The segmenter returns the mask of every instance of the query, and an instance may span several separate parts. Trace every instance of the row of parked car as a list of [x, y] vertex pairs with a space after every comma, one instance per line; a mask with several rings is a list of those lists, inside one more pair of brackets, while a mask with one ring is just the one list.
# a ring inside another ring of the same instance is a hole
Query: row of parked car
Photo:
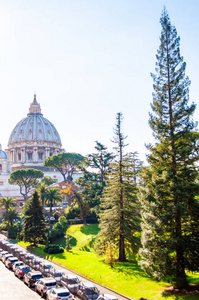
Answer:
[[14, 275], [23, 280], [24, 283], [28, 285], [28, 287], [34, 287], [36, 292], [38, 292], [42, 297], [46, 297], [47, 300], [54, 300], [58, 299], [63, 300], [72, 300], [75, 294], [83, 300], [117, 300], [117, 298], [109, 294], [101, 294], [95, 285], [91, 282], [81, 282], [77, 276], [73, 274], [66, 274], [61, 270], [57, 270], [49, 263], [40, 260], [36, 257], [27, 252], [21, 250], [15, 245], [4, 240], [0, 240], [0, 260], [4, 263], [6, 267], [14, 272]]

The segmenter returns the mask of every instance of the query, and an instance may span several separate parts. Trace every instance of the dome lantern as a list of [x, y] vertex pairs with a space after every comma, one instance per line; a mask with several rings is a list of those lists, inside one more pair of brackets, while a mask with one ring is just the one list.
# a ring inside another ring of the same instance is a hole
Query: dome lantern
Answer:
[[40, 105], [37, 101], [36, 98], [36, 94], [34, 94], [34, 99], [32, 103], [30, 104], [29, 113], [30, 114], [36, 114], [34, 113], [39, 114], [37, 113], [41, 114], [41, 110]]

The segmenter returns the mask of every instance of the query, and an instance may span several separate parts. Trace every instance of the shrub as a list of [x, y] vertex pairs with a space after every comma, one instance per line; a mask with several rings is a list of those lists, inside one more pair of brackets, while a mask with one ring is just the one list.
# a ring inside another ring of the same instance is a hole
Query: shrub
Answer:
[[49, 254], [63, 253], [64, 251], [64, 249], [58, 245], [54, 244], [48, 244], [48, 246], [47, 244], [43, 250], [45, 252]]

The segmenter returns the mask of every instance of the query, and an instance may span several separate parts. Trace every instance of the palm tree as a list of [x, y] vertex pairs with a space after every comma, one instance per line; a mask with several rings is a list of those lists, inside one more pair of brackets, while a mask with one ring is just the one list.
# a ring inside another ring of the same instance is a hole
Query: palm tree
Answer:
[[40, 198], [42, 202], [43, 208], [45, 204], [47, 198], [48, 188], [45, 184], [41, 184], [38, 189], [38, 190], [40, 197]]
[[8, 198], [0, 198], [0, 207], [5, 209], [6, 211], [7, 212], [10, 207], [15, 207], [16, 205], [14, 199], [10, 197], [6, 197]]
[[15, 208], [13, 207], [9, 207], [7, 211], [3, 214], [4, 221], [7, 222], [8, 225], [13, 226], [14, 222], [14, 221], [19, 220], [20, 220], [20, 218]]
[[53, 204], [55, 204], [57, 202], [62, 202], [62, 197], [60, 193], [59, 189], [55, 188], [50, 188], [47, 190], [46, 197], [46, 203], [50, 205], [49, 218], [49, 227], [50, 225], [50, 220], [52, 213], [52, 208]]

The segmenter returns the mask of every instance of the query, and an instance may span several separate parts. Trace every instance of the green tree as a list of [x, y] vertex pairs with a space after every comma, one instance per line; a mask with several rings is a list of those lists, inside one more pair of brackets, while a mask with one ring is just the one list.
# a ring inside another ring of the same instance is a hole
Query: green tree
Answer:
[[44, 208], [44, 204], [45, 206], [48, 191], [48, 187], [44, 184], [39, 184], [39, 187], [37, 189], [43, 206]]
[[69, 183], [66, 183], [66, 188], [62, 190], [61, 191], [62, 194], [71, 197], [73, 200], [73, 207], [75, 203], [76, 205], [77, 203], [80, 212], [80, 216], [82, 219], [84, 224], [86, 224], [86, 217], [89, 215], [90, 209], [89, 203], [87, 198], [82, 195], [82, 189], [77, 185], [73, 182]]
[[50, 225], [50, 219], [52, 215], [52, 209], [53, 205], [57, 203], [58, 202], [62, 202], [62, 198], [63, 199], [60, 193], [59, 189], [55, 188], [50, 188], [47, 190], [46, 197], [46, 203], [49, 204], [50, 209], [49, 212], [49, 227]]
[[54, 180], [49, 176], [44, 176], [41, 180], [41, 184], [46, 185], [44, 186], [49, 186], [53, 184], [54, 182]]
[[15, 201], [12, 197], [8, 197], [4, 198], [0, 198], [0, 207], [6, 210], [7, 212], [10, 207], [14, 207], [16, 206]]
[[20, 219], [19, 214], [17, 212], [15, 207], [9, 207], [3, 215], [3, 221], [9, 225], [7, 226], [13, 226], [15, 221], [21, 220]]
[[139, 220], [139, 209], [137, 197], [137, 187], [133, 179], [134, 174], [132, 171], [133, 166], [128, 157], [124, 155], [124, 149], [125, 145], [124, 143], [125, 137], [121, 130], [122, 114], [118, 113], [116, 118], [117, 122], [114, 131], [114, 143], [116, 143], [116, 147], [114, 147], [116, 151], [116, 158], [114, 162], [111, 166], [106, 186], [105, 186], [101, 202], [100, 223], [101, 230], [99, 236], [102, 246], [113, 242], [117, 247], [120, 261], [126, 261], [126, 249], [131, 250], [134, 254], [137, 253], [139, 246], [139, 239], [136, 234], [140, 231]]
[[9, 183], [9, 184], [13, 185], [17, 185], [20, 187], [20, 191], [21, 195], [23, 195], [25, 202], [26, 202], [28, 198], [28, 194], [31, 192], [32, 188], [37, 186], [38, 184], [38, 179], [43, 177], [44, 175], [44, 173], [42, 171], [31, 168], [26, 168], [28, 169], [19, 169], [14, 171], [10, 174]]
[[7, 223], [6, 227], [10, 225], [11, 226], [13, 226], [14, 221], [19, 220], [19, 217], [15, 207], [16, 205], [15, 200], [11, 197], [8, 197], [4, 198], [0, 198], [0, 207], [6, 210], [5, 211], [3, 214], [3, 221], [6, 225]]
[[44, 162], [44, 166], [47, 167], [52, 168], [56, 168], [62, 175], [65, 182], [71, 182], [73, 178], [72, 179], [73, 173], [74, 171], [79, 168], [79, 167], [84, 160], [84, 158], [82, 155], [75, 153], [68, 153], [62, 152], [64, 153], [59, 153], [55, 155], [53, 155], [47, 158]]
[[175, 287], [181, 289], [186, 287], [188, 283], [185, 272], [185, 268], [189, 270], [195, 270], [199, 268], [199, 229], [198, 225], [199, 213], [199, 204], [196, 198], [199, 190], [199, 186], [196, 180], [197, 176], [197, 171], [195, 165], [199, 158], [196, 137], [194, 133], [195, 127], [192, 117], [195, 110], [195, 104], [188, 105], [189, 95], [189, 87], [190, 81], [185, 75], [185, 69], [186, 65], [180, 53], [180, 47], [179, 43], [180, 39], [174, 26], [172, 26], [168, 15], [164, 8], [160, 21], [162, 28], [160, 40], [160, 46], [157, 52], [156, 74], [152, 74], [154, 92], [153, 94], [152, 113], [150, 113], [150, 125], [153, 131], [153, 134], [157, 142], [153, 145], [148, 146], [150, 153], [148, 157], [149, 167], [144, 168], [142, 174], [142, 184], [140, 198], [143, 207], [142, 216], [143, 224], [142, 243], [143, 247], [140, 253], [142, 260], [140, 263], [147, 273], [158, 279], [169, 279], [174, 283]]
[[44, 216], [44, 212], [43, 207], [39, 199], [38, 193], [39, 192], [35, 191], [31, 199], [29, 199], [25, 205], [22, 214], [23, 212], [23, 221], [22, 236], [24, 241], [27, 242], [33, 243], [34, 247], [35, 246], [39, 243], [43, 242], [47, 242], [46, 231], [46, 226]]
[[105, 180], [109, 170], [110, 165], [114, 157], [113, 153], [107, 152], [107, 147], [97, 141], [96, 140], [96, 144], [95, 148], [97, 152], [98, 153], [89, 154], [87, 157], [88, 162], [90, 167], [95, 169], [98, 172], [99, 176], [99, 181], [102, 187], [106, 186], [105, 185]]

